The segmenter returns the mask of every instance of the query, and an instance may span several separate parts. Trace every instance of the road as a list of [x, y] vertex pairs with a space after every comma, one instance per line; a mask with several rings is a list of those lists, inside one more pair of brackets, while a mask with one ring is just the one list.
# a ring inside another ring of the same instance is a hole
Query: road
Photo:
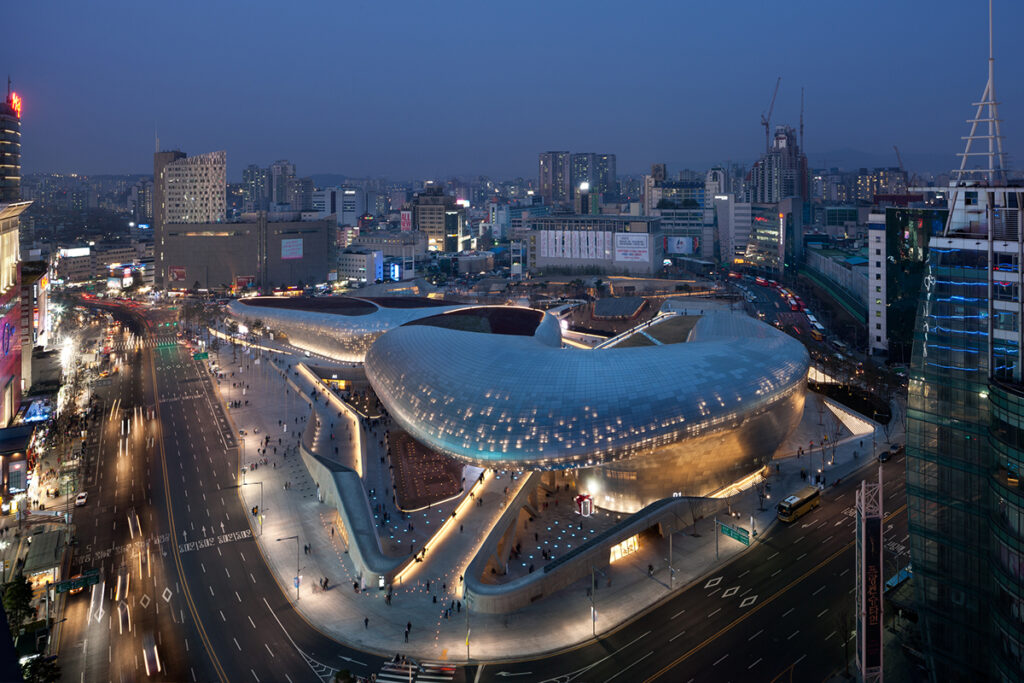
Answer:
[[[705, 681], [711, 682], [761, 680], [819, 681], [842, 668], [856, 645], [848, 636], [853, 627], [854, 549], [854, 495], [861, 479], [876, 472], [870, 467], [825, 494], [822, 506], [790, 525], [777, 524], [761, 542], [702, 581], [598, 642], [541, 660], [483, 666], [479, 681], [532, 680], [558, 682]], [[897, 555], [906, 563], [906, 512], [904, 486], [905, 471], [901, 456], [884, 465], [886, 515], [887, 576], [895, 571]], [[473, 667], [466, 677], [473, 681], [478, 674]]]
[[133, 633], [130, 639], [117, 635], [118, 619], [88, 620], [89, 607], [104, 603], [107, 613], [116, 608], [102, 591], [99, 601], [87, 591], [69, 598], [60, 652], [65, 681], [142, 680], [146, 674], [132, 652], [141, 653], [141, 637], [151, 630], [166, 668], [155, 680], [327, 681], [339, 667], [366, 675], [379, 669], [381, 658], [345, 647], [320, 633], [295, 612], [263, 561], [235, 486], [238, 445], [208, 372], [177, 339], [174, 328], [158, 325], [166, 317], [157, 312], [111, 309], [130, 324], [141, 339], [141, 347], [109, 391], [109, 399], [125, 407], [129, 395], [146, 427], [133, 433], [132, 461], [137, 473], [128, 489], [118, 478], [118, 496], [136, 495], [136, 510], [141, 510], [143, 543], [128, 543], [126, 523], [118, 528], [114, 518], [125, 510], [121, 497], [110, 499], [109, 472], [121, 462], [106, 430], [98, 459], [101, 476], [88, 488], [93, 520], [82, 513], [74, 519], [79, 529], [110, 527], [111, 534], [79, 548], [74, 561], [79, 568], [101, 567], [109, 577], [105, 593], [110, 594], [111, 558], [129, 556], [148, 541], [153, 577], [132, 585], [131, 602], [146, 599], [146, 605], [133, 610]]
[[[80, 545], [75, 557], [79, 567], [101, 566], [107, 583], [97, 590], [107, 615], [96, 621], [97, 598], [88, 592], [69, 598], [60, 653], [66, 681], [145, 679], [139, 658], [142, 634], [152, 631], [166, 666], [161, 680], [327, 681], [339, 667], [364, 675], [380, 670], [381, 658], [345, 647], [319, 632], [295, 611], [264, 562], [252, 534], [248, 513], [234, 488], [239, 445], [208, 373], [168, 328], [134, 314], [131, 320], [143, 342], [117, 379], [105, 390], [95, 481], [88, 481], [91, 502], [75, 516]], [[860, 479], [874, 472], [868, 468], [825, 494], [822, 506], [792, 525], [778, 524], [748, 551], [707, 578], [599, 641], [542, 660], [471, 667], [459, 673], [468, 680], [651, 681], [806, 680], [819, 680], [842, 668], [854, 644], [848, 641], [853, 600], [853, 495]], [[886, 463], [887, 550], [905, 557], [906, 524], [903, 457]], [[129, 638], [119, 633], [109, 592], [122, 559], [133, 559], [138, 581], [131, 588], [133, 630]], [[125, 522], [126, 506], [139, 512], [151, 559], [139, 569], [141, 543], [133, 540]], [[137, 420], [126, 450], [116, 415], [128, 413]]]

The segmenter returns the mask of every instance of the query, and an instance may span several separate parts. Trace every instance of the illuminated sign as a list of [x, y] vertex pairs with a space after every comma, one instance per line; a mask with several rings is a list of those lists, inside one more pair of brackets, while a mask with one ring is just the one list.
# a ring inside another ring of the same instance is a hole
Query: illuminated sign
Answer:
[[303, 259], [303, 242], [301, 237], [296, 239], [283, 239], [281, 242], [281, 260], [299, 259]]
[[0, 334], [0, 347], [2, 347], [2, 352], [3, 356], [7, 356], [11, 350], [11, 345], [12, 339], [15, 333], [15, 327], [9, 323], [4, 322], [2, 330]]
[[10, 104], [19, 120], [21, 116], [22, 106], [22, 98], [16, 93], [11, 93], [10, 100]]
[[169, 280], [173, 282], [184, 282], [186, 279], [186, 268], [179, 266], [170, 266], [168, 270], [169, 272]]
[[90, 247], [80, 247], [76, 248], [63, 248], [59, 250], [60, 257], [72, 258], [86, 256], [90, 255]]
[[150, 228], [150, 224], [144, 223], [138, 223], [136, 227], [141, 230], [151, 229]]

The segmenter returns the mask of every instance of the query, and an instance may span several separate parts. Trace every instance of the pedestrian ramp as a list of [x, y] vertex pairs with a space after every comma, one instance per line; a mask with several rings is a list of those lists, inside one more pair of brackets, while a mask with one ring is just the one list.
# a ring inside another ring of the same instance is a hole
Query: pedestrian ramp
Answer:
[[419, 665], [409, 660], [402, 661], [385, 661], [375, 680], [379, 683], [443, 683], [453, 681], [456, 670], [455, 665], [440, 663], [425, 663]]

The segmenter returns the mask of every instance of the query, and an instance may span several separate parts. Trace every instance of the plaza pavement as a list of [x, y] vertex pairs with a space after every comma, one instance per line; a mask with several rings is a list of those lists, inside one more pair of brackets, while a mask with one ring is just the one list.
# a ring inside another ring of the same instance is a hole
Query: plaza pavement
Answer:
[[[489, 661], [526, 658], [561, 650], [591, 639], [589, 578], [509, 615], [467, 615], [464, 604], [445, 617], [445, 609], [460, 599], [460, 574], [502, 511], [506, 486], [512, 496], [520, 482], [489, 473], [479, 490], [484, 504], [464, 506], [459, 515], [460, 533], [454, 525], [395, 585], [391, 605], [386, 604], [384, 591], [372, 586], [361, 588], [338, 531], [332, 532], [336, 512], [317, 500], [315, 487], [294, 447], [312, 412], [326, 425], [335, 422], [333, 440], [328, 429], [321, 428], [312, 446], [319, 454], [346, 463], [354, 462], [355, 439], [347, 439], [356, 429], [366, 443], [367, 487], [379, 492], [391, 485], [380, 463], [383, 425], [346, 417], [340, 419], [333, 403], [328, 407], [327, 389], [314, 389], [313, 381], [296, 367], [311, 360], [300, 354], [288, 355], [282, 346], [273, 368], [265, 359], [256, 367], [249, 355], [239, 352], [233, 364], [230, 348], [217, 353], [223, 372], [236, 374], [219, 382], [223, 400], [242, 399], [244, 407], [230, 410], [237, 427], [246, 430], [248, 460], [267, 457], [268, 463], [246, 473], [243, 493], [247, 508], [260, 503], [256, 482], [263, 482], [261, 551], [285, 592], [308, 622], [339, 641], [381, 654], [401, 653], [423, 660], [467, 661]], [[638, 552], [614, 563], [598, 579], [595, 599], [598, 635], [607, 633], [727, 563], [746, 548], [721, 536], [717, 556], [713, 520], [705, 519], [673, 536], [674, 579], [669, 579], [667, 538], [641, 547]], [[775, 521], [774, 503], [807, 484], [799, 474], [821, 464], [816, 450], [814, 458], [789, 456], [775, 462], [779, 468], [770, 475], [771, 498], [762, 507], [756, 489], [737, 496], [732, 505], [736, 524], [748, 528], [752, 518], [761, 536]], [[864, 436], [848, 436], [835, 450], [835, 464], [825, 467], [828, 484], [876, 460], [865, 453]], [[277, 453], [255, 454], [251, 438], [282, 439]], [[440, 525], [450, 508], [427, 512], [417, 531]], [[400, 518], [390, 500], [379, 495], [371, 500]], [[301, 583], [298, 599], [293, 585], [297, 550]], [[887, 448], [881, 428], [877, 429], [878, 451]], [[320, 577], [329, 577], [329, 588], [325, 592], [318, 587]], [[893, 441], [904, 439], [898, 426], [890, 436]], [[298, 535], [298, 543], [274, 539]], [[330, 366], [328, 359], [316, 358], [317, 366]], [[254, 536], [261, 529], [250, 514]], [[244, 396], [236, 382], [250, 385]], [[288, 422], [287, 433], [278, 426], [279, 419]], [[412, 624], [407, 643], [404, 636], [407, 623]], [[656, 568], [649, 577], [648, 564]]]

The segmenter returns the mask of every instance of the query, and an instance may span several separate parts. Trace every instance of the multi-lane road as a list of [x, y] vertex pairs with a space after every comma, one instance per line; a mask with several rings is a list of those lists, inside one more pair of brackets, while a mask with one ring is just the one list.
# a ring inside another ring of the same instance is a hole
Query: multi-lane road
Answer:
[[[876, 468], [868, 467], [836, 488], [827, 489], [821, 506], [790, 525], [776, 524], [770, 534], [732, 562], [600, 641], [543, 660], [483, 666], [483, 672], [469, 671], [469, 679], [503, 681], [512, 679], [560, 682], [703, 681], [712, 682], [762, 680], [820, 681], [843, 668], [856, 647], [852, 637], [854, 606], [854, 495], [861, 479], [877, 474]], [[903, 465], [900, 457], [885, 464], [886, 548], [891, 555], [906, 558], [906, 514]], [[703, 532], [712, 533], [710, 521]]]
[[[248, 513], [234, 488], [239, 444], [208, 372], [177, 339], [174, 328], [158, 326], [160, 312], [115, 311], [132, 336], [123, 336], [115, 352], [124, 354], [123, 370], [98, 390], [100, 404], [90, 428], [86, 489], [90, 502], [75, 512], [77, 545], [73, 571], [99, 567], [104, 582], [67, 599], [59, 646], [65, 681], [147, 680], [145, 648], [150, 642], [159, 652], [163, 670], [153, 680], [198, 681], [327, 681], [341, 667], [365, 676], [380, 670], [381, 658], [349, 648], [325, 636], [297, 613], [265, 563], [252, 534]], [[467, 680], [578, 681], [674, 681], [819, 680], [843, 667], [853, 649], [853, 489], [875, 469], [867, 468], [824, 494], [823, 506], [791, 525], [777, 525], [741, 557], [599, 641], [539, 660], [468, 667], [458, 674]], [[886, 463], [887, 550], [905, 554], [906, 521], [902, 458]], [[124, 607], [118, 607], [117, 580], [127, 572], [132, 576]], [[126, 630], [118, 609], [130, 611], [131, 629]]]
[[[344, 647], [320, 633], [294, 611], [261, 557], [236, 488], [237, 440], [207, 372], [178, 341], [174, 328], [158, 326], [155, 316], [111, 310], [135, 335], [134, 342], [122, 342], [115, 351], [128, 353], [124, 369], [104, 391], [103, 417], [90, 428], [99, 430], [96, 479], [85, 482], [90, 502], [74, 516], [79, 544], [73, 563], [75, 570], [99, 567], [105, 583], [68, 599], [59, 650], [65, 681], [146, 680], [144, 646], [151, 641], [158, 651], [163, 671], [149, 673], [152, 680], [195, 681], [327, 681], [341, 667], [363, 675], [379, 670], [381, 658]], [[131, 613], [131, 632], [122, 629], [114, 593], [122, 564], [133, 572], [127, 602]], [[139, 516], [141, 529], [130, 532], [124, 516], [133, 508]], [[132, 418], [131, 435], [121, 436], [125, 414]], [[141, 554], [148, 549], [148, 560], [141, 563]]]

